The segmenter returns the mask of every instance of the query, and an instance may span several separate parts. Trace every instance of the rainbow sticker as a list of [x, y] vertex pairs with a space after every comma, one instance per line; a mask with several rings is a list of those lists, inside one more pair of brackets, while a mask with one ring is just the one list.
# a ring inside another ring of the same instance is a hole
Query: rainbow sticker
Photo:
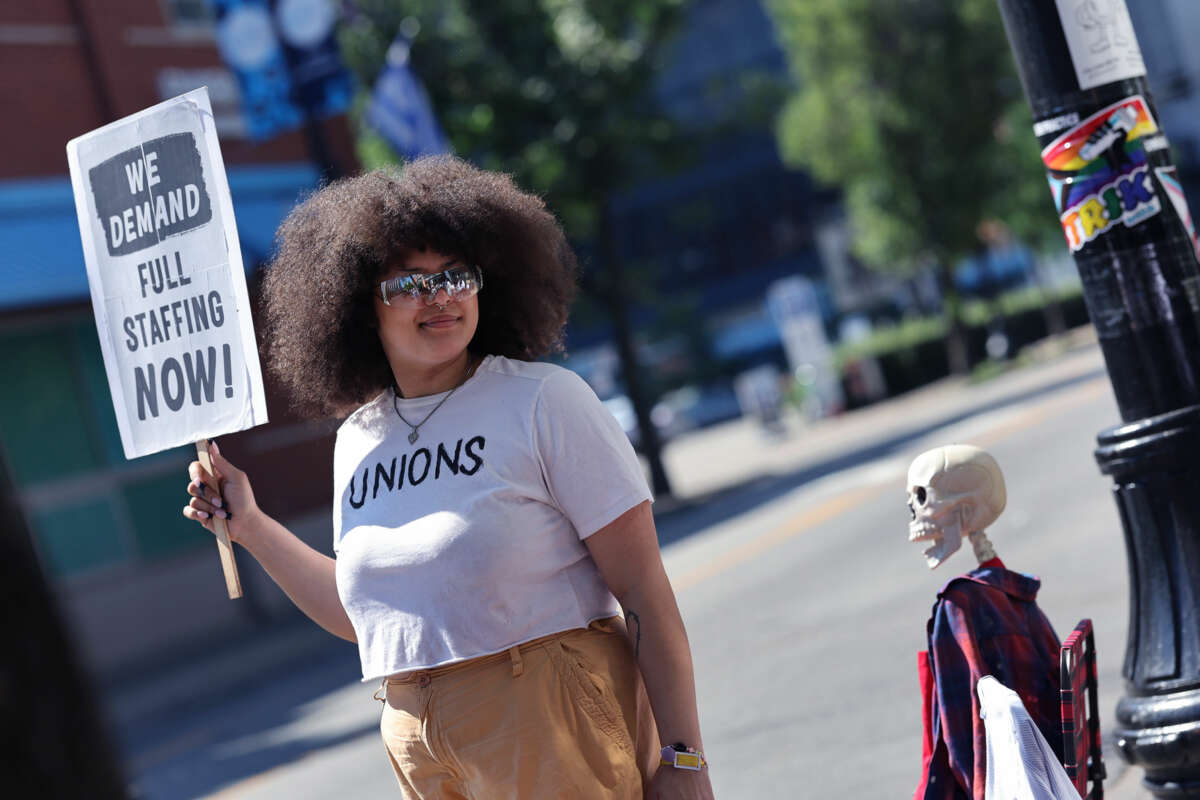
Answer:
[[1117, 224], [1133, 227], [1161, 212], [1161, 203], [1155, 191], [1147, 158], [1147, 138], [1160, 132], [1144, 98], [1138, 95], [1111, 105], [1092, 115], [1043, 148], [1042, 155], [1066, 239], [1073, 251], [1078, 251]]
[[1059, 172], [1084, 170], [1123, 138], [1127, 149], [1143, 137], [1157, 133], [1159, 129], [1143, 97], [1138, 94], [1110, 106], [1089, 117], [1077, 126], [1055, 140], [1042, 151], [1042, 158], [1048, 169]]

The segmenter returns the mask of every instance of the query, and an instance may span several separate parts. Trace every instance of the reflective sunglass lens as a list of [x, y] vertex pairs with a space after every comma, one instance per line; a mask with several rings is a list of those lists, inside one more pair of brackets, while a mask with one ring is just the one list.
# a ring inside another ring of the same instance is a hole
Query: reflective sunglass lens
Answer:
[[445, 302], [467, 299], [479, 291], [482, 285], [482, 276], [476, 267], [459, 267], [430, 275], [417, 275], [394, 278], [381, 283], [380, 287], [383, 303], [390, 305], [392, 301], [402, 298], [416, 302], [422, 301], [428, 305], [436, 302], [443, 293], [446, 297]]

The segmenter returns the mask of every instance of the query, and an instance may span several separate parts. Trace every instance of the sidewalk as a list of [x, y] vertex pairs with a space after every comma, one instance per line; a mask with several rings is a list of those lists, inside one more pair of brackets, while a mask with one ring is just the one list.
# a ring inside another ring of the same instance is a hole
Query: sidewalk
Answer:
[[1152, 794], [1142, 786], [1141, 781], [1143, 770], [1139, 767], [1129, 767], [1119, 760], [1117, 764], [1109, 764], [1106, 759], [1106, 766], [1110, 774], [1116, 776], [1105, 782], [1105, 797], [1109, 800], [1153, 800]]
[[118, 685], [99, 688], [100, 699], [104, 703], [109, 720], [121, 731], [127, 733], [135, 724], [164, 715], [182, 703], [200, 703], [257, 682], [268, 680], [273, 673], [287, 664], [305, 660], [324, 653], [353, 648], [350, 644], [334, 637], [297, 614], [293, 619], [214, 645], [214, 649], [205, 656], [166, 666], [145, 674], [128, 676]]
[[[656, 517], [673, 514], [677, 509], [706, 501], [725, 490], [760, 479], [809, 471], [835, 471], [847, 463], [896, 449], [926, 433], [981, 413], [999, 409], [1033, 396], [1104, 376], [1104, 363], [1091, 326], [1070, 331], [1058, 339], [1041, 343], [1027, 354], [1031, 363], [977, 384], [964, 377], [950, 377], [877, 404], [826, 419], [806, 422], [794, 414], [786, 419], [786, 432], [781, 435], [769, 433], [757, 421], [745, 418], [679, 436], [665, 446], [664, 461], [675, 496], [655, 503]], [[1114, 410], [1113, 425], [1121, 422]]]

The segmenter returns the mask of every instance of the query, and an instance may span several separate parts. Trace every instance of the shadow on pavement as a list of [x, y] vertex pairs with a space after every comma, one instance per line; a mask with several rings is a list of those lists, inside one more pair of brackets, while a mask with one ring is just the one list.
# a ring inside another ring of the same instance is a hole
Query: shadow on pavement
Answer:
[[[378, 722], [345, 726], [312, 724], [312, 730], [304, 730], [303, 705], [353, 683], [360, 672], [356, 653], [334, 643], [308, 656], [295, 671], [274, 671], [208, 703], [192, 701], [168, 714], [141, 723], [126, 733], [125, 749], [128, 773], [133, 777], [131, 796], [139, 800], [160, 800], [203, 797], [242, 780], [295, 761], [314, 751], [331, 747], [378, 731]], [[364, 696], [371, 690], [363, 685]]]
[[810, 482], [889, 455], [941, 428], [959, 423], [972, 417], [1051, 394], [1104, 376], [1106, 372], [1101, 368], [1031, 389], [1012, 393], [968, 408], [935, 421], [874, 442], [870, 444], [785, 474], [758, 476], [711, 493], [655, 515], [660, 544], [665, 545], [683, 539], [700, 530], [723, 522], [754, 509]]

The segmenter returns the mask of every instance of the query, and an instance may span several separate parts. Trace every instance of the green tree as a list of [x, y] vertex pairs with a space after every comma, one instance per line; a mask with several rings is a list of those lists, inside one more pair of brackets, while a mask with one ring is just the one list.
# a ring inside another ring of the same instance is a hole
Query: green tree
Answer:
[[1002, 219], [1018, 237], [1041, 245], [1047, 237], [1050, 202], [1026, 106], [995, 0], [767, 0], [799, 85], [776, 123], [783, 159], [810, 171], [817, 179], [842, 188], [855, 254], [871, 268], [905, 274], [933, 264], [943, 295], [948, 324], [947, 353], [952, 371], [963, 372], [968, 366], [964, 331], [952, 279], [954, 264], [980, 247], [976, 229], [986, 218]]
[[[610, 204], [616, 194], [675, 164], [688, 152], [685, 138], [652, 97], [654, 75], [661, 68], [684, 6], [679, 0], [353, 0], [340, 36], [344, 56], [365, 87], [372, 85], [384, 65], [388, 48], [399, 31], [409, 37], [412, 68], [425, 84], [438, 117], [456, 153], [486, 168], [508, 172], [524, 187], [541, 195], [560, 217], [570, 238], [585, 247], [583, 290], [602, 305], [612, 323], [626, 387], [636, 409], [643, 451], [649, 461], [656, 494], [671, 493], [635, 354], [628, 310], [628, 266], [620, 262]], [[367, 160], [393, 158], [383, 144], [366, 140]]]

